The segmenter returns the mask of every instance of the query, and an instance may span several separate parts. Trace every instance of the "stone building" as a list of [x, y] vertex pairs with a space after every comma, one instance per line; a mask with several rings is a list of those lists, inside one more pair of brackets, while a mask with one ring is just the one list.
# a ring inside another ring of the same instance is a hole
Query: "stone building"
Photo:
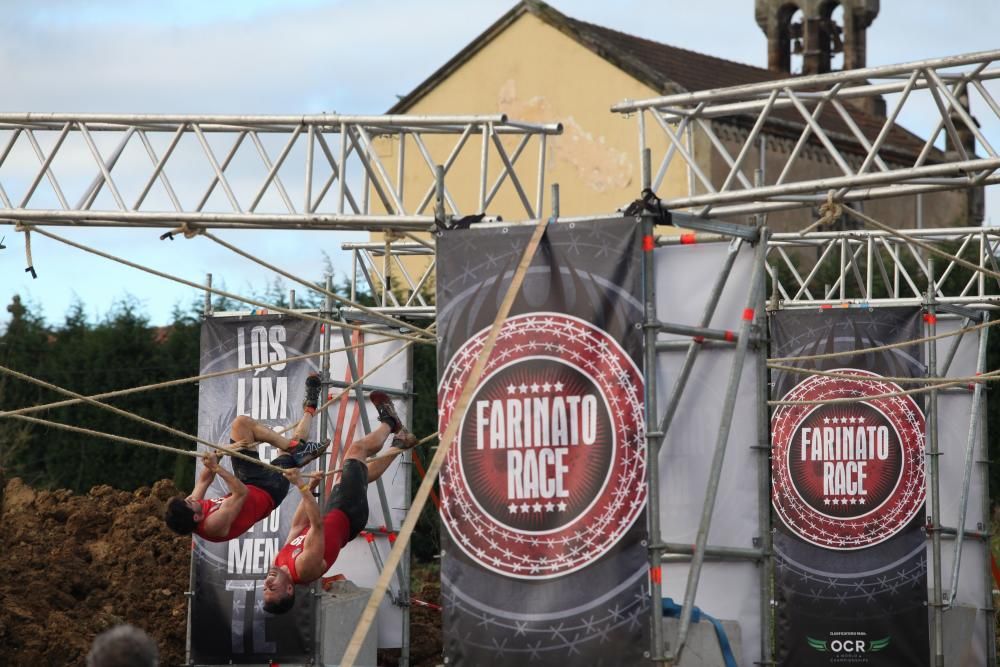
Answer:
[[[768, 70], [630, 35], [572, 18], [538, 0], [522, 0], [387, 111], [393, 114], [481, 114], [503, 112], [514, 120], [563, 123], [564, 133], [549, 140], [544, 182], [560, 184], [562, 216], [610, 214], [637, 197], [642, 185], [636, 121], [608, 111], [616, 102], [793, 77], [792, 64], [800, 55], [804, 72], [828, 72], [840, 56], [844, 67], [865, 67], [866, 31], [878, 12], [878, 0], [755, 0], [755, 18], [768, 40]], [[964, 191], [936, 193], [863, 202], [865, 212], [900, 228], [977, 225], [982, 221], [982, 200]], [[746, 163], [762, 167], [764, 184], [772, 184], [805, 125], [799, 115], [784, 109], [764, 126], [762, 147], [755, 147]], [[469, 150], [449, 173], [449, 189], [466, 213], [475, 211], [479, 191], [477, 154]], [[898, 124], [893, 126], [880, 154], [889, 165], [912, 166], [925, 140]], [[790, 181], [843, 175], [814, 137], [793, 166]], [[849, 164], [859, 167], [865, 155], [841, 118], [831, 109], [818, 119]], [[703, 132], [694, 131], [692, 151], [702, 171], [719, 187], [729, 170]], [[885, 121], [885, 103], [877, 99], [858, 103], [851, 113], [863, 133], [873, 141]], [[735, 116], [711, 120], [732, 155], [737, 154], [755, 119]], [[658, 194], [665, 199], [701, 192], [679, 159], [674, 161]], [[778, 231], [799, 229], [816, 219], [816, 212], [807, 208], [771, 214], [767, 224]], [[524, 218], [512, 187], [499, 194], [487, 213], [513, 220]], [[662, 154], [667, 139], [647, 130], [654, 154]], [[517, 167], [525, 182], [534, 182], [537, 166], [523, 163]], [[387, 157], [399, 148], [383, 140], [379, 153]], [[945, 153], [933, 148], [926, 163], [944, 160]], [[460, 181], [463, 161], [468, 167], [467, 181]], [[423, 193], [404, 187], [410, 198]], [[748, 5], [747, 30], [753, 30]], [[501, 165], [491, 165], [491, 173], [497, 173]]]

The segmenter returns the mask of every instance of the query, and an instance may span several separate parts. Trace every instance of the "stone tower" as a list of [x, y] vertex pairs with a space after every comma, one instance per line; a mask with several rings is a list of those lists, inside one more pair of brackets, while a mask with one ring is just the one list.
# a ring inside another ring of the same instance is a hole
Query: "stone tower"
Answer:
[[[755, 19], [768, 38], [768, 69], [787, 74], [791, 73], [791, 53], [801, 53], [803, 57], [802, 75], [830, 72], [832, 54], [844, 52], [843, 69], [863, 68], [866, 64], [866, 31], [879, 12], [879, 0], [755, 0]], [[839, 5], [843, 10], [842, 25], [838, 25], [832, 16]]]

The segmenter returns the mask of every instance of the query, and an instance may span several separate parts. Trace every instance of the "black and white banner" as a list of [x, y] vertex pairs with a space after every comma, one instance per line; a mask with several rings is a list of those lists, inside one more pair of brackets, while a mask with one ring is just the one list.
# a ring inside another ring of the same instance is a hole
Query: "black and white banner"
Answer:
[[642, 362], [642, 251], [638, 226], [631, 218], [581, 223], [550, 224], [464, 416], [453, 413], [532, 231], [532, 226], [491, 226], [443, 233], [438, 239], [439, 410], [441, 432], [454, 417], [463, 419], [456, 441], [441, 472], [443, 536], [442, 585], [445, 655], [449, 665], [520, 665], [528, 661], [542, 665], [640, 665], [649, 646], [648, 566], [645, 546], [645, 452]]
[[[193, 661], [197, 664], [269, 664], [273, 662], [304, 662], [312, 659], [315, 606], [311, 595], [297, 595], [295, 608], [286, 615], [274, 616], [263, 612], [261, 594], [263, 580], [290, 527], [299, 496], [294, 489], [277, 509], [239, 538], [217, 544], [193, 537], [193, 593], [189, 634]], [[282, 364], [201, 381], [199, 388], [199, 438], [228, 445], [232, 420], [239, 415], [247, 415], [277, 429], [297, 422], [301, 416], [305, 379], [309, 372], [318, 370], [319, 359]], [[320, 350], [319, 327], [314, 323], [275, 317], [207, 319], [202, 327], [201, 374], [240, 368]], [[229, 491], [218, 477], [206, 494], [206, 498], [221, 497]], [[281, 452], [270, 446], [261, 444], [260, 457], [268, 462]], [[227, 456], [221, 464], [231, 470], [231, 461]], [[309, 439], [316, 439], [316, 419]], [[303, 470], [316, 470], [316, 461]]]
[[[898, 395], [904, 388], [892, 378], [922, 377], [926, 372], [919, 344], [866, 353], [854, 351], [915, 339], [922, 335], [921, 310], [914, 308], [779, 311], [771, 318], [772, 356], [780, 364], [806, 371], [772, 370], [773, 397], [796, 404], [778, 406], [772, 413], [772, 500], [775, 516], [777, 651], [779, 665], [844, 665], [917, 666], [929, 664], [925, 532], [924, 415], [920, 396]], [[829, 355], [811, 361], [779, 358]]]

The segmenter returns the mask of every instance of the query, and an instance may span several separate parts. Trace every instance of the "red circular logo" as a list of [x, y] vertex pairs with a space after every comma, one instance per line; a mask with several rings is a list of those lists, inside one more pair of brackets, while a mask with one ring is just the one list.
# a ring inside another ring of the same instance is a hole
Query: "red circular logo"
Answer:
[[800, 537], [821, 547], [844, 550], [864, 548], [886, 540], [907, 525], [924, 503], [924, 415], [910, 396], [875, 397], [902, 389], [873, 373], [856, 369], [837, 369], [837, 373], [856, 377], [847, 378], [813, 375], [792, 389], [782, 400], [809, 401], [843, 398], [863, 398], [852, 403], [779, 406], [772, 419], [773, 457], [773, 505], [784, 523]]
[[[633, 524], [645, 505], [645, 462], [642, 376], [630, 358], [607, 333], [579, 319], [556, 313], [535, 313], [510, 318], [505, 322], [482, 379], [470, 401], [454, 445], [442, 471], [442, 517], [453, 540], [473, 559], [492, 571], [516, 578], [539, 579], [556, 577], [580, 569], [607, 552]], [[440, 428], [443, 433], [489, 332], [484, 329], [458, 349], [443, 375], [439, 390]]]

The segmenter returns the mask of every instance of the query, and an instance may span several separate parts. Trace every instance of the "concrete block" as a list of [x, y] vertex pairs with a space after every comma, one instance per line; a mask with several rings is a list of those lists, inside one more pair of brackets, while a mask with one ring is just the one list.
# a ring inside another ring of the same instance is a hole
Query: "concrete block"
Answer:
[[[726, 667], [714, 625], [705, 620], [690, 625], [680, 663], [675, 663], [675, 667]], [[741, 633], [738, 621], [721, 620], [729, 641], [737, 665], [743, 665], [741, 653]], [[672, 654], [677, 642], [679, 627], [679, 619], [668, 617], [663, 619], [664, 636], [667, 644], [667, 652]]]
[[[349, 581], [338, 581], [332, 583], [319, 600], [319, 611], [321, 651], [320, 656], [321, 664], [325, 667], [338, 667], [371, 594], [371, 589], [360, 588]], [[378, 631], [376, 618], [369, 630], [355, 664], [359, 667], [377, 667], [377, 643]]]

